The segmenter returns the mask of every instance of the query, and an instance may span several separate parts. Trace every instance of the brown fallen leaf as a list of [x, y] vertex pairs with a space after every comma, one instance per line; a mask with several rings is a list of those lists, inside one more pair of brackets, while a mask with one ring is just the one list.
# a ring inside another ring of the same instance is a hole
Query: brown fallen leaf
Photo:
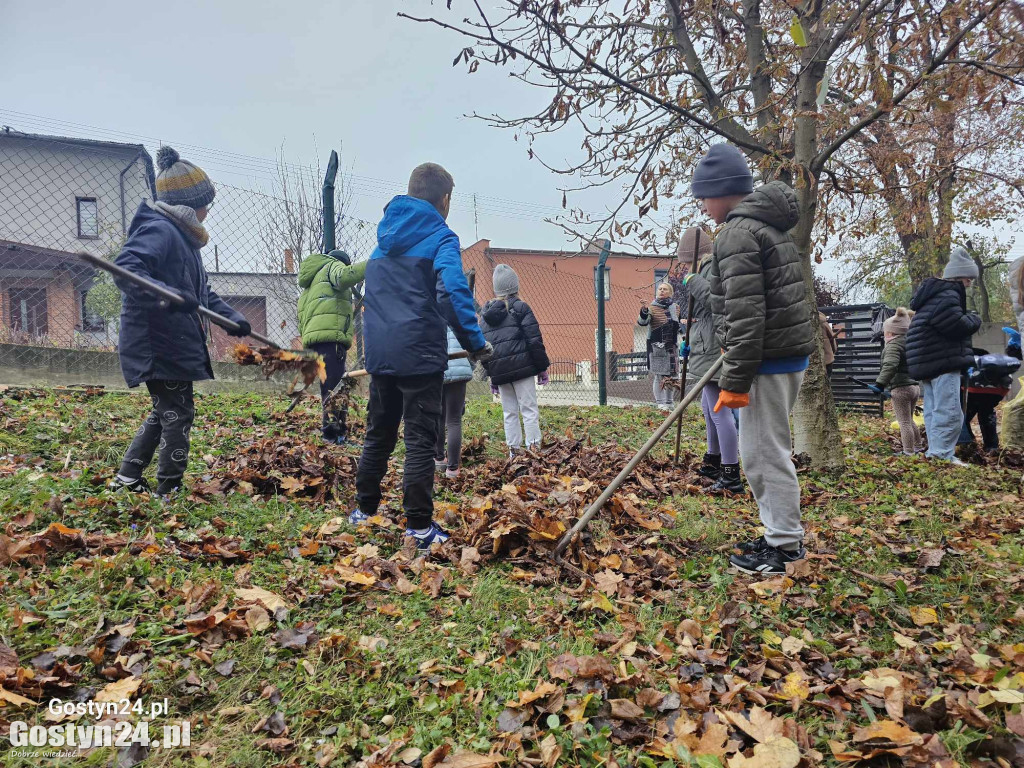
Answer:
[[0, 702], [5, 702], [17, 706], [35, 706], [36, 702], [7, 690], [0, 685]]
[[773, 715], [763, 708], [759, 707], [752, 707], [748, 718], [741, 713], [724, 710], [716, 710], [719, 715], [752, 738], [761, 743], [765, 743], [782, 735], [784, 723], [783, 719]]
[[549, 733], [543, 740], [540, 745], [540, 755], [542, 764], [547, 768], [554, 768], [562, 754], [562, 748], [557, 742], [555, 735]]
[[138, 689], [142, 683], [142, 679], [137, 677], [127, 677], [111, 683], [107, 685], [95, 695], [94, 700], [98, 702], [117, 702], [123, 699], [129, 699]]
[[939, 620], [935, 609], [929, 606], [913, 606], [908, 609], [913, 623], [917, 626], [925, 626], [938, 623]]
[[436, 763], [437, 768], [489, 768], [504, 762], [505, 758], [499, 755], [482, 755], [470, 752], [459, 752], [449, 756], [439, 763]]
[[796, 768], [801, 758], [799, 748], [791, 739], [779, 736], [771, 739], [766, 742], [755, 745], [752, 757], [746, 757], [741, 753], [727, 760], [728, 768]]
[[896, 747], [916, 746], [923, 743], [923, 737], [906, 726], [890, 720], [879, 720], [864, 727], [857, 728], [854, 733], [853, 742], [860, 744], [867, 744], [876, 749], [885, 749]]
[[295, 745], [294, 740], [286, 738], [266, 738], [255, 741], [256, 748], [267, 750], [276, 754], [280, 754], [291, 751]]
[[611, 706], [611, 717], [626, 720], [634, 720], [642, 718], [644, 714], [644, 709], [634, 702], [628, 699], [612, 699], [608, 702]]
[[247, 609], [245, 616], [246, 622], [252, 632], [255, 633], [261, 632], [267, 629], [271, 626], [271, 620], [267, 611], [261, 605], [256, 605]]
[[290, 606], [285, 599], [274, 593], [258, 587], [242, 588], [240, 587], [235, 589], [235, 593], [242, 601], [259, 603], [272, 614], [280, 608], [288, 609]]

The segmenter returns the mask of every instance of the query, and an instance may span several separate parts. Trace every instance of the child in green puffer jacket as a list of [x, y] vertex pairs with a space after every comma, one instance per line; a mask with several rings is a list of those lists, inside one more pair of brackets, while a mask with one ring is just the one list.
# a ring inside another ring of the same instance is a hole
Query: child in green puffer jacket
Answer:
[[356, 293], [353, 288], [365, 279], [366, 261], [352, 266], [350, 257], [342, 250], [334, 250], [327, 254], [311, 254], [304, 259], [299, 271], [298, 284], [303, 290], [298, 302], [299, 328], [304, 348], [315, 350], [325, 361], [326, 377], [321, 384], [322, 410], [322, 437], [327, 442], [342, 445], [347, 441], [347, 413], [344, 406], [337, 407], [328, 402], [329, 395], [345, 374], [347, 353], [352, 343]]

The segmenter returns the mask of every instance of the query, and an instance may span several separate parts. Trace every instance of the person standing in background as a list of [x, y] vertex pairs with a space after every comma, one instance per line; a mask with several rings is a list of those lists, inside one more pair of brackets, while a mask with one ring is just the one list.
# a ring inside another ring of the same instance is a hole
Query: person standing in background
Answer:
[[966, 290], [979, 273], [977, 266], [963, 247], [957, 247], [952, 253], [941, 278], [930, 277], [923, 281], [913, 296], [911, 307], [916, 313], [911, 321], [907, 335], [906, 350], [909, 374], [920, 382], [924, 401], [925, 428], [928, 442], [927, 457], [942, 459], [961, 466], [966, 464], [954, 456], [954, 451], [965, 419], [961, 404], [961, 374], [974, 364], [971, 341], [981, 325], [980, 317], [966, 308]]
[[462, 419], [465, 411], [467, 384], [473, 377], [473, 367], [467, 358], [452, 358], [452, 356], [464, 351], [454, 333], [448, 328], [447, 335], [449, 361], [444, 376], [441, 418], [435, 452], [435, 468], [444, 471], [447, 478], [452, 479], [458, 477], [461, 465]]
[[831, 380], [833, 367], [835, 360], [835, 356], [838, 350], [838, 346], [835, 332], [824, 313], [820, 312], [818, 314], [822, 337], [823, 345], [823, 362], [826, 370], [827, 378]]
[[640, 309], [637, 325], [648, 328], [647, 348], [649, 369], [656, 406], [665, 412], [671, 410], [674, 402], [674, 388], [665, 386], [667, 380], [677, 378], [679, 363], [677, 341], [680, 323], [679, 305], [673, 300], [674, 287], [666, 282], [657, 286], [656, 300], [648, 307], [645, 303]]
[[530, 306], [519, 297], [520, 283], [518, 274], [507, 264], [498, 264], [493, 271], [493, 290], [497, 298], [487, 302], [481, 313], [481, 325], [484, 336], [493, 348], [493, 356], [483, 364], [494, 388], [498, 389], [503, 410], [506, 441], [511, 456], [523, 447], [524, 429], [526, 449], [532, 450], [540, 447], [541, 435], [536, 384], [544, 385], [548, 383], [547, 369], [550, 365], [539, 325]]

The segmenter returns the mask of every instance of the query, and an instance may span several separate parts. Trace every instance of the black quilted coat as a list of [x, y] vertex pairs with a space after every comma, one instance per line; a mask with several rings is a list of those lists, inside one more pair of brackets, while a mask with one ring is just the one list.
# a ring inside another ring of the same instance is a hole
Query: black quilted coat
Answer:
[[493, 384], [500, 385], [532, 377], [546, 371], [550, 364], [544, 345], [539, 325], [529, 305], [516, 296], [510, 296], [507, 300], [495, 299], [486, 303], [481, 316], [481, 328], [487, 341], [493, 346], [493, 357], [484, 366]]
[[916, 380], [931, 379], [945, 373], [960, 372], [974, 364], [971, 345], [972, 336], [980, 328], [981, 320], [977, 314], [967, 311], [965, 286], [958, 282], [936, 278], [926, 278], [916, 292], [909, 306], [916, 312], [911, 322], [907, 335], [906, 355], [910, 375]]

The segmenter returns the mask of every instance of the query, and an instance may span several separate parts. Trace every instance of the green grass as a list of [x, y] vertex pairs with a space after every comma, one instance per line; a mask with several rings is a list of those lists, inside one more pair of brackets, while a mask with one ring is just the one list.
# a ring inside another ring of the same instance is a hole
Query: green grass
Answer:
[[[705, 665], [716, 697], [729, 680], [767, 662], [761, 690], [792, 668], [778, 658], [777, 641], [791, 636], [807, 641], [800, 668], [815, 678], [826, 661], [837, 678], [810, 696], [826, 702], [840, 684], [881, 666], [928, 676], [938, 690], [984, 690], [1024, 670], [998, 650], [1022, 640], [1019, 470], [984, 468], [953, 469], [893, 455], [887, 420], [843, 417], [848, 465], [839, 477], [801, 471], [809, 542], [817, 571], [780, 598], [759, 595], [726, 564], [729, 543], [756, 535], [756, 507], [748, 497], [717, 498], [686, 492], [643, 504], [672, 511], [672, 525], [651, 535], [651, 552], [661, 549], [675, 557], [679, 587], [670, 595], [613, 597], [611, 611], [594, 606], [594, 589], [569, 580], [532, 586], [516, 574], [538, 564], [494, 562], [467, 576], [448, 562], [445, 588], [437, 600], [416, 592], [323, 588], [339, 554], [324, 545], [316, 554], [298, 554], [323, 523], [350, 510], [354, 489], [345, 488], [328, 504], [317, 505], [283, 496], [261, 501], [238, 493], [206, 501], [179, 499], [168, 505], [103, 490], [147, 405], [142, 395], [111, 393], [95, 396], [66, 392], [7, 392], [0, 406], [0, 526], [15, 543], [55, 522], [87, 533], [124, 537], [114, 549], [91, 557], [77, 550], [6, 566], [0, 572], [0, 639], [16, 651], [24, 668], [36, 654], [89, 641], [102, 625], [134, 624], [128, 651], [143, 679], [142, 700], [169, 699], [169, 721], [193, 721], [192, 748], [152, 752], [145, 765], [264, 766], [285, 763], [350, 765], [396, 738], [425, 753], [443, 743], [480, 752], [515, 746], [500, 739], [496, 723], [507, 702], [549, 680], [547, 662], [564, 653], [582, 656], [607, 653], [605, 637], [633, 638], [636, 657], [610, 657], [623, 681], [594, 692], [585, 723], [569, 724], [564, 710], [535, 720], [537, 730], [521, 739], [531, 760], [548, 734], [561, 746], [564, 764], [687, 765], [650, 753], [650, 739], [628, 743], [607, 728], [606, 698], [631, 698], [642, 686], [669, 692], [695, 664]], [[309, 406], [284, 419], [285, 398], [234, 394], [198, 396], [189, 481], [200, 482], [223, 471], [217, 461], [265, 435], [316, 436], [316, 412]], [[209, 644], [182, 633], [187, 590], [210, 582], [215, 590], [206, 611], [244, 582], [284, 595], [293, 607], [265, 633]], [[542, 413], [545, 433], [637, 448], [663, 418], [654, 409], [547, 408]], [[492, 462], [461, 490], [439, 487], [437, 500], [464, 509], [503, 462], [499, 406], [477, 399], [466, 410], [465, 436], [489, 435], [484, 458]], [[825, 764], [834, 764], [828, 741], [850, 742], [852, 726], [869, 720], [864, 707], [852, 707], [840, 721], [833, 711], [805, 700], [794, 715], [787, 702], [774, 701], [772, 711], [795, 719]], [[1013, 710], [998, 704], [985, 708], [992, 727], [949, 725], [939, 733], [951, 757], [967, 766], [981, 741], [1006, 734], [1002, 715]], [[257, 724], [277, 710], [282, 713], [295, 750], [283, 757], [258, 746]], [[999, 665], [964, 676], [952, 651], [934, 650], [933, 642], [958, 638]], [[268, 637], [299, 622], [312, 622], [322, 641], [299, 651], [281, 648]], [[235, 540], [254, 557], [246, 562], [189, 554], [208, 536]], [[107, 653], [100, 666], [85, 661], [73, 687], [101, 688], [110, 682], [115, 655]], [[701, 454], [702, 426], [694, 410], [684, 422], [684, 446], [690, 457]], [[685, 619], [706, 629], [693, 658], [686, 657], [678, 628]], [[953, 550], [934, 573], [914, 566], [920, 550], [949, 546]], [[893, 632], [916, 638], [928, 652], [916, 659], [896, 645]], [[109, 765], [112, 750], [101, 749], [68, 765]], [[0, 719], [41, 721], [42, 713], [4, 707]], [[911, 612], [934, 607], [939, 624], [917, 627]], [[394, 539], [376, 539], [383, 558], [396, 554]], [[5, 766], [30, 766], [39, 761], [5, 755]], [[234, 673], [224, 678], [212, 666], [233, 659]], [[923, 703], [932, 690], [909, 691], [908, 702]], [[582, 693], [557, 680], [569, 702]], [[655, 647], [671, 648], [671, 660], [650, 655]], [[608, 521], [596, 519], [593, 533], [609, 533]], [[721, 625], [726, 610], [736, 610], [731, 627]], [[397, 498], [395, 475], [389, 475], [391, 502]], [[700, 716], [699, 700], [682, 708]], [[276, 688], [278, 705], [262, 694]], [[655, 454], [668, 456], [668, 441]]]

